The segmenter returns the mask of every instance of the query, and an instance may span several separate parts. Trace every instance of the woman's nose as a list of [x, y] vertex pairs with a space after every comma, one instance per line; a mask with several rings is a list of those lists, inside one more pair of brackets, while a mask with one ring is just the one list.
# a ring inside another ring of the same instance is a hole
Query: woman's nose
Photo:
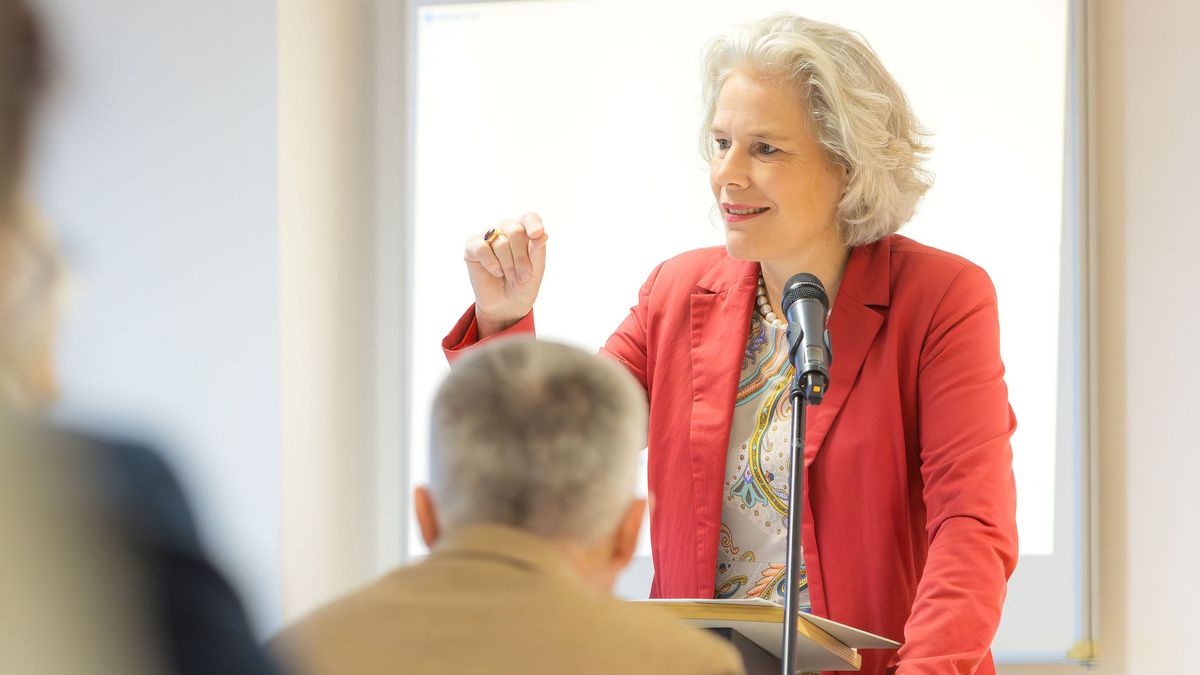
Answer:
[[736, 189], [745, 189], [749, 184], [748, 168], [747, 163], [741, 153], [731, 150], [722, 157], [714, 159], [714, 178], [721, 186]]

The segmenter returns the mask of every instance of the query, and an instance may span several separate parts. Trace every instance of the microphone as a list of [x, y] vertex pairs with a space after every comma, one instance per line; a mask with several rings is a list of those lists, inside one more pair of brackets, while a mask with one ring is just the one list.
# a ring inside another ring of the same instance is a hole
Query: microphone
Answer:
[[820, 403], [829, 385], [829, 367], [833, 361], [826, 321], [829, 310], [829, 299], [822, 283], [814, 274], [800, 273], [789, 278], [783, 289], [782, 308], [788, 322], [789, 359], [795, 368], [796, 378], [795, 382], [813, 406]]

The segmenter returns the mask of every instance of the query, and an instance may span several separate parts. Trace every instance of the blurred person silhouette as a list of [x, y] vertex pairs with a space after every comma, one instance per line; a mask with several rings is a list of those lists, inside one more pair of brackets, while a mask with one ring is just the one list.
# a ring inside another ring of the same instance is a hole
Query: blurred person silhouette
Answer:
[[0, 418], [0, 542], [0, 673], [96, 675], [108, 674], [155, 675], [166, 672], [145, 621], [145, 601], [136, 581], [132, 576], [133, 562], [113, 536], [103, 514], [96, 512], [91, 480], [85, 479], [87, 462], [68, 456], [63, 436], [51, 437], [44, 428]]
[[415, 491], [415, 510], [422, 535], [432, 552], [426, 560], [399, 569], [304, 618], [271, 642], [299, 671], [316, 675], [358, 675], [494, 673], [561, 674], [742, 673], [740, 658], [730, 645], [649, 608], [629, 605], [610, 598], [615, 579], [634, 554], [646, 503], [635, 495], [639, 450], [645, 446], [646, 399], [635, 379], [618, 365], [572, 347], [517, 337], [486, 346], [460, 360], [440, 388], [433, 406], [430, 448], [431, 484]]
[[47, 78], [47, 58], [39, 25], [30, 7], [19, 0], [0, 0], [0, 541], [0, 673], [85, 673], [272, 674], [279, 671], [256, 641], [237, 595], [206, 554], [188, 504], [176, 478], [155, 452], [138, 444], [57, 428], [43, 418], [55, 396], [53, 346], [63, 274], [57, 251], [23, 190], [31, 128]]

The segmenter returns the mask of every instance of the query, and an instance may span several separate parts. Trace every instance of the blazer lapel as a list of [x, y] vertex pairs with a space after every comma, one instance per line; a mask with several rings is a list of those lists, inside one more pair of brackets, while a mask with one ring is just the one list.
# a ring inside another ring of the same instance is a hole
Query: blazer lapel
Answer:
[[884, 310], [890, 300], [890, 237], [876, 243], [858, 247], [852, 251], [828, 324], [832, 351], [831, 382], [823, 401], [819, 406], [810, 407], [808, 411], [805, 456], [805, 467], [811, 466], [823, 444], [829, 431], [850, 395], [869, 350], [884, 321]]
[[[697, 531], [701, 538], [697, 546], [697, 598], [712, 594], [712, 575], [715, 571], [716, 538], [721, 518], [721, 486], [726, 460], [738, 380], [754, 303], [758, 264], [730, 258], [717, 265], [699, 281], [690, 301], [691, 363], [693, 383], [693, 398], [689, 437]], [[712, 545], [707, 545], [708, 533], [712, 534]]]

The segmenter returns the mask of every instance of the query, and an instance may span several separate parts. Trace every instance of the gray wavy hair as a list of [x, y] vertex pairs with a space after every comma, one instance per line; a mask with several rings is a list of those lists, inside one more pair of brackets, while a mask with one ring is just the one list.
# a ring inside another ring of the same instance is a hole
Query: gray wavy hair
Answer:
[[623, 367], [607, 359], [564, 345], [520, 337], [504, 339], [477, 349], [459, 361], [439, 389], [432, 409], [431, 490], [443, 525], [450, 528], [474, 524], [506, 524], [546, 537], [591, 541], [612, 532], [635, 493], [639, 451], [646, 446], [647, 408], [644, 390]]
[[835, 162], [848, 169], [848, 186], [837, 208], [839, 230], [845, 245], [854, 246], [871, 243], [894, 233], [913, 216], [917, 203], [932, 183], [932, 175], [921, 166], [930, 148], [921, 141], [925, 135], [899, 85], [886, 70], [862, 36], [843, 28], [790, 14], [778, 14], [741, 27], [713, 39], [706, 48], [703, 63], [703, 97], [707, 110], [700, 142], [705, 159], [711, 161], [713, 145], [711, 126], [719, 93], [731, 71], [745, 66], [767, 77], [779, 78], [793, 85], [807, 105], [817, 138]]

